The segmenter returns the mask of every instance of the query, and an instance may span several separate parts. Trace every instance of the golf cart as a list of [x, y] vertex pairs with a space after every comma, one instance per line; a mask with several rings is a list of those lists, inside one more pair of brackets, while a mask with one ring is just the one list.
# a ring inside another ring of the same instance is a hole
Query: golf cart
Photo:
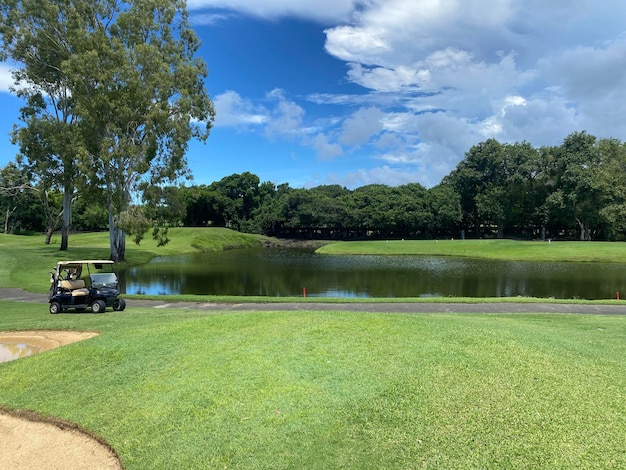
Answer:
[[104, 260], [81, 260], [77, 261], [59, 261], [51, 273], [51, 284], [49, 296], [49, 309], [51, 314], [60, 313], [67, 309], [75, 309], [78, 313], [89, 309], [94, 313], [103, 313], [108, 306], [117, 311], [123, 311], [126, 306], [125, 300], [119, 297], [118, 279], [113, 270], [114, 261]]

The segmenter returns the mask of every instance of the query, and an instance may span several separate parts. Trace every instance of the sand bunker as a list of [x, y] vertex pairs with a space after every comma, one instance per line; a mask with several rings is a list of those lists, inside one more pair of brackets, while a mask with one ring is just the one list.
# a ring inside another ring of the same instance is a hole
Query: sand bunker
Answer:
[[26, 344], [37, 350], [37, 352], [42, 352], [75, 342], [95, 337], [99, 334], [95, 332], [67, 331], [38, 330], [34, 331], [26, 331], [0, 332], [0, 343], [7, 344]]
[[[70, 423], [55, 419], [46, 420], [31, 412], [10, 412], [0, 409], [0, 468], [39, 469], [113, 469], [117, 470], [122, 468], [114, 452], [106, 445]], [[41, 352], [78, 341], [89, 339], [99, 334], [92, 332], [55, 331], [21, 331], [19, 332], [0, 332], [0, 343], [9, 344], [27, 344]]]
[[117, 470], [122, 468], [114, 452], [108, 447], [87, 434], [66, 424], [31, 421], [36, 416], [10, 415], [0, 409], [0, 468], [25, 470], [56, 469], [106, 469]]

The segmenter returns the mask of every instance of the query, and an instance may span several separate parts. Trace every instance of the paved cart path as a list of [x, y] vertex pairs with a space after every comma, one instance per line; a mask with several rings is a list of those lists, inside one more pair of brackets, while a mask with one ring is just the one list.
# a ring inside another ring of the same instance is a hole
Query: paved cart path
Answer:
[[[248, 303], [194, 302], [177, 302], [165, 300], [143, 300], [124, 297], [128, 308], [138, 307], [161, 308], [176, 308], [211, 311], [294, 311], [303, 310], [326, 311], [353, 311], [383, 313], [403, 313], [407, 314], [430, 313], [562, 313], [579, 314], [626, 315], [626, 300], [623, 304], [577, 304], [544, 302], [534, 303], [497, 302], [493, 303], [469, 303], [447, 302], [443, 303], [417, 302], [316, 302], [309, 299], [305, 302], [262, 302]], [[47, 295], [27, 292], [16, 288], [0, 288], [0, 299], [47, 304]]]

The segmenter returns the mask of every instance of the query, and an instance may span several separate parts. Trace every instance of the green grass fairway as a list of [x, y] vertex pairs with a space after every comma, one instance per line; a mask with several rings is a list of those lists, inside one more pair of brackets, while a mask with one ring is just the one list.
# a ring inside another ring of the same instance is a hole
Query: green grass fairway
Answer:
[[317, 253], [328, 254], [356, 254], [452, 256], [524, 261], [568, 261], [591, 262], [611, 262], [626, 263], [626, 243], [592, 242], [551, 242], [502, 240], [404, 240], [349, 242], [343, 242], [326, 245], [318, 249]]
[[10, 409], [25, 409], [68, 420], [99, 434], [116, 449], [126, 470], [163, 468], [314, 469], [347, 468], [370, 469], [442, 468], [451, 469], [506, 468], [626, 468], [626, 317], [565, 315], [404, 315], [306, 311], [209, 314], [191, 310], [135, 308], [103, 314], [47, 314], [47, 306], [0, 301], [0, 330], [67, 329], [100, 331], [99, 337], [0, 365], [0, 406]]

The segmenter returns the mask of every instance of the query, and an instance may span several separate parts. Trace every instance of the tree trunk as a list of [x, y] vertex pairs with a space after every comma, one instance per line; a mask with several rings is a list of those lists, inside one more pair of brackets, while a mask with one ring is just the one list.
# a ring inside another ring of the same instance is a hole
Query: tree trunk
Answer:
[[591, 237], [590, 236], [590, 230], [588, 224], [587, 224], [579, 219], [577, 219], [577, 222], [579, 226], [580, 232], [580, 241], [589, 241]]
[[[114, 203], [113, 199], [114, 189], [112, 184], [109, 182], [107, 183], [108, 195], [107, 199], [109, 232], [110, 244], [110, 256], [112, 261], [116, 262], [125, 261], [125, 232], [120, 228], [118, 223], [120, 220], [120, 212]], [[126, 197], [123, 210], [127, 210], [129, 197], [127, 194]]]
[[61, 230], [61, 242], [60, 251], [68, 251], [68, 245], [69, 233], [71, 225], [71, 213], [72, 195], [72, 191], [65, 187], [63, 195], [63, 218]]
[[116, 229], [118, 233], [116, 239], [117, 237], [117, 246], [118, 258], [113, 261], [117, 261], [116, 262], [125, 260], [125, 249], [126, 247], [125, 242], [126, 236], [125, 238], [125, 233], [124, 231], [120, 229]]
[[115, 262], [125, 261], [125, 232], [117, 227], [113, 227], [113, 230], [110, 229], [111, 251], [111, 259]]
[[5, 218], [4, 233], [6, 234], [8, 233], [9, 221], [11, 214], [12, 214], [17, 210], [17, 206], [16, 206], [12, 209], [10, 208], [10, 204], [7, 208]]
[[497, 238], [500, 239], [504, 238], [504, 222], [500, 222], [499, 224], [498, 222], [498, 227]]
[[53, 217], [49, 199], [48, 195], [48, 191], [43, 191], [43, 201], [46, 212], [46, 226], [47, 224], [46, 233], [45, 244], [49, 245], [51, 241], [51, 238], [54, 232], [59, 227], [59, 223], [64, 213], [63, 209], [56, 217]]
[[112, 261], [116, 262], [125, 261], [125, 232], [115, 225], [115, 218], [111, 210], [109, 210], [109, 226], [110, 248], [111, 253], [110, 256]]
[[126, 254], [126, 235], [123, 230], [117, 227], [113, 227], [113, 228], [109, 230], [109, 233], [111, 241], [111, 260], [115, 261], [116, 263], [120, 261], [124, 261]]

